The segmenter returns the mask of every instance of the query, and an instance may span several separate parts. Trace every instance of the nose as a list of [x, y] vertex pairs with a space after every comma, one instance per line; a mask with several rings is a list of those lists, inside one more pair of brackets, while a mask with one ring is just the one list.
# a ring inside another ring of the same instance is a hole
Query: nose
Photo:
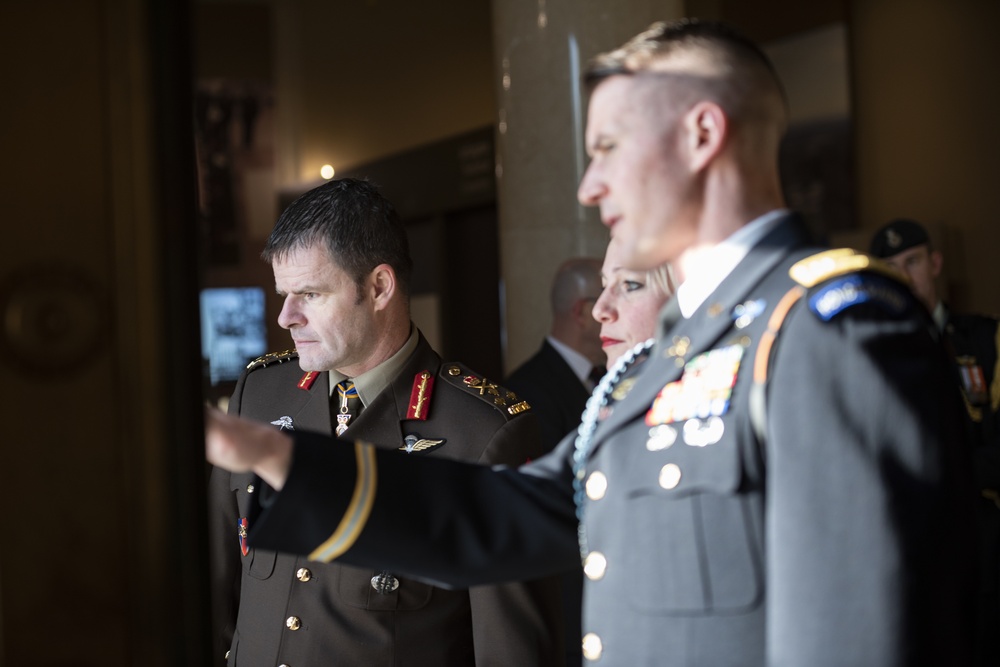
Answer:
[[601, 198], [605, 194], [606, 190], [600, 174], [600, 170], [596, 163], [593, 159], [589, 164], [582, 178], [577, 192], [578, 200], [583, 206], [594, 206], [598, 204]]
[[305, 321], [298, 306], [294, 295], [288, 294], [284, 299], [277, 321], [281, 328], [288, 330], [295, 326], [301, 326]]
[[613, 306], [610, 296], [610, 287], [605, 287], [594, 304], [592, 311], [592, 315], [595, 320], [601, 323], [613, 322], [617, 318], [617, 313]]

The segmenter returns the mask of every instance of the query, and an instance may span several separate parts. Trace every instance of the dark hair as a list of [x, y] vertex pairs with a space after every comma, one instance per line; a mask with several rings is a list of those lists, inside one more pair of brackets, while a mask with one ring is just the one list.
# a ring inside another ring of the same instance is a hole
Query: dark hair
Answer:
[[377, 266], [384, 263], [392, 267], [402, 293], [408, 297], [413, 267], [405, 229], [393, 205], [367, 180], [344, 178], [328, 182], [300, 196], [282, 212], [264, 247], [261, 258], [270, 263], [282, 259], [291, 252], [321, 243], [325, 245], [333, 261], [351, 277], [359, 289], [365, 277]]

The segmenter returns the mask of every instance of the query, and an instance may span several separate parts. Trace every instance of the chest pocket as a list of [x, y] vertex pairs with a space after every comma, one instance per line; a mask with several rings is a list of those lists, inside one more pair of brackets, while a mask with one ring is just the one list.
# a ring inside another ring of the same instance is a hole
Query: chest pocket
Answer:
[[629, 600], [642, 612], [683, 614], [736, 613], [754, 608], [761, 599], [763, 591], [760, 498], [748, 476], [743, 458], [750, 430], [743, 410], [730, 410], [726, 415], [649, 427], [642, 418], [622, 431], [622, 446], [615, 457], [629, 468], [614, 474], [631, 482], [622, 515], [632, 547], [624, 552], [625, 569], [638, 579]]
[[338, 566], [339, 581], [337, 586], [340, 598], [348, 605], [372, 611], [407, 611], [421, 609], [429, 603], [436, 590], [433, 586], [408, 579], [399, 579], [399, 586], [392, 592], [380, 593], [373, 587], [371, 579], [379, 572], [348, 566]]

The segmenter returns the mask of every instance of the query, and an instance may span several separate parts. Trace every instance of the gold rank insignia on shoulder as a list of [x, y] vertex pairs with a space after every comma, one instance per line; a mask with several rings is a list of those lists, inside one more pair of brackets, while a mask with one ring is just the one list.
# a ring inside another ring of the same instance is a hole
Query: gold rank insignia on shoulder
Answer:
[[443, 439], [432, 439], [422, 438], [417, 434], [411, 434], [404, 437], [404, 445], [398, 449], [407, 453], [422, 453], [441, 445], [446, 441]]
[[456, 364], [450, 364], [443, 367], [441, 375], [449, 382], [464, 389], [512, 416], [528, 411], [531, 407], [527, 402], [519, 399], [515, 393], [500, 386], [484, 377], [480, 377], [472, 373]]
[[821, 252], [801, 260], [793, 265], [789, 271], [790, 277], [804, 287], [811, 288], [831, 278], [864, 270], [869, 270], [886, 275], [906, 283], [906, 277], [886, 263], [876, 258], [849, 248], [841, 248]]
[[297, 359], [298, 355], [296, 349], [291, 349], [280, 352], [268, 353], [255, 359], [249, 363], [246, 367], [248, 371], [266, 367], [275, 363], [279, 364], [290, 360]]

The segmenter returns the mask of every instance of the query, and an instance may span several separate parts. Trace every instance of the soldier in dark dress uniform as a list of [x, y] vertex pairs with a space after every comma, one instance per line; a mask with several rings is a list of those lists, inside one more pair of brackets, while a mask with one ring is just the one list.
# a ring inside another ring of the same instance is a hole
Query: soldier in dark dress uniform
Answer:
[[[599, 206], [602, 220], [626, 250], [626, 265], [641, 271], [669, 261], [680, 283], [676, 296], [664, 309], [653, 348], [636, 347], [608, 372], [589, 403], [579, 433], [564, 440], [551, 455], [516, 469], [469, 469], [455, 462], [422, 460], [419, 475], [408, 473], [405, 458], [358, 443], [341, 447], [307, 434], [288, 436], [216, 414], [208, 416], [208, 458], [229, 469], [252, 470], [281, 490], [250, 534], [251, 543], [355, 564], [378, 563], [456, 586], [539, 576], [582, 557], [586, 578], [582, 644], [587, 664], [622, 666], [879, 666], [967, 664], [969, 653], [969, 603], [973, 588], [967, 563], [974, 555], [968, 461], [952, 439], [961, 439], [961, 403], [946, 355], [928, 316], [894, 272], [864, 254], [813, 246], [796, 216], [783, 208], [776, 158], [787, 115], [783, 94], [767, 58], [753, 45], [719, 24], [687, 21], [658, 25], [592, 63], [587, 145], [592, 159], [577, 194], [584, 204]], [[630, 359], [647, 355], [628, 391], [617, 391], [636, 368]], [[418, 498], [402, 516], [395, 510], [401, 498]], [[334, 540], [336, 553], [316, 546]]]
[[1000, 346], [1000, 323], [997, 318], [976, 314], [957, 314], [952, 312], [940, 297], [937, 284], [944, 262], [941, 252], [934, 248], [927, 230], [919, 222], [903, 218], [890, 221], [872, 236], [870, 252], [907, 275], [914, 293], [927, 308], [946, 341], [964, 399], [967, 427], [973, 449], [976, 490], [980, 496], [978, 512], [979, 534], [979, 598], [977, 608], [977, 665], [1000, 666], [1000, 429], [1000, 372], [998, 350]]
[[[230, 403], [230, 413], [268, 424], [278, 432], [343, 434], [401, 452], [410, 460], [439, 457], [481, 464], [519, 464], [543, 454], [537, 424], [528, 404], [460, 363], [443, 362], [410, 322], [407, 293], [410, 265], [404, 231], [389, 203], [368, 182], [345, 180], [327, 183], [296, 200], [280, 218], [263, 253], [274, 269], [277, 290], [285, 299], [279, 322], [290, 331], [298, 350], [267, 355], [252, 362], [240, 379]], [[256, 501], [271, 491], [250, 473], [232, 474], [216, 467], [211, 478], [214, 577], [220, 652], [232, 667], [319, 665], [413, 666], [442, 665], [559, 665], [563, 657], [558, 583], [555, 579], [447, 591], [375, 563], [362, 568], [339, 563], [326, 564], [253, 546], [247, 543]], [[399, 498], [401, 507], [415, 499]]]

